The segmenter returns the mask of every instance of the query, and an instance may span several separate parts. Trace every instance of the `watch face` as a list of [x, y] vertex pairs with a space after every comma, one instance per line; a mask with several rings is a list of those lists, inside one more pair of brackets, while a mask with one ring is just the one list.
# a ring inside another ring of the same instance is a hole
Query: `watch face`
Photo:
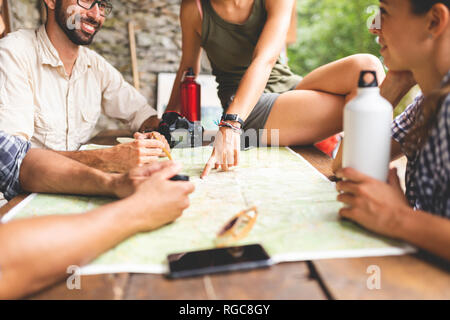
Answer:
[[224, 120], [234, 121], [238, 121], [238, 123], [240, 119], [238, 115], [236, 114], [226, 114]]
[[225, 114], [222, 119], [224, 121], [233, 121], [238, 122], [242, 126], [244, 125], [244, 121], [238, 117], [240, 116], [236, 114]]
[[237, 115], [233, 114], [227, 114], [224, 116], [224, 120], [237, 121], [235, 120], [239, 117]]

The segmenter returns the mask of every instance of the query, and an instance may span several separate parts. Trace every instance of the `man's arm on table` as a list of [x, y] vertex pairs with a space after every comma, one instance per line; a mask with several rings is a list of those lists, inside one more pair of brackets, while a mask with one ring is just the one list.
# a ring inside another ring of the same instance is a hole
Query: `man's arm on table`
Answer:
[[63, 156], [55, 152], [41, 149], [30, 149], [22, 162], [19, 175], [21, 188], [25, 191], [30, 192], [92, 195], [109, 196], [121, 198], [127, 197], [135, 192], [137, 187], [154, 172], [170, 165], [170, 163], [155, 163], [153, 166], [137, 167], [124, 174], [113, 174], [104, 172]]
[[[135, 233], [153, 230], [176, 219], [189, 204], [188, 196], [193, 190], [193, 184], [182, 182], [172, 182], [168, 179], [179, 172], [180, 167], [170, 162], [135, 169], [136, 183], [117, 192], [121, 197], [133, 193], [130, 197], [101, 207], [84, 214], [64, 216], [49, 216], [15, 220], [0, 226], [0, 298], [16, 298], [36, 291], [51, 284], [65, 275], [69, 265], [83, 266], [97, 256]], [[46, 163], [33, 165], [32, 161], [42, 160], [41, 156], [48, 156], [53, 152], [30, 150], [30, 157], [23, 162], [20, 175], [23, 188], [36, 191], [56, 191], [59, 187], [65, 192], [96, 193], [97, 187], [101, 194], [111, 192], [109, 180], [104, 178], [106, 174], [55, 154], [51, 158], [46, 157]], [[45, 169], [45, 172], [34, 173], [29, 177], [24, 176], [35, 170]], [[65, 163], [60, 165], [53, 163], [54, 159]], [[42, 183], [43, 176], [48, 177], [48, 182]], [[83, 178], [89, 181], [82, 182]], [[91, 178], [90, 173], [95, 174]]]
[[133, 204], [119, 201], [102, 207], [85, 214], [62, 216], [50, 216], [16, 220], [0, 226], [0, 283], [0, 299], [11, 298], [17, 298], [36, 291], [49, 285], [59, 278], [63, 277], [70, 265], [82, 266], [106, 250], [137, 232], [137, 227], [132, 225], [132, 221], [125, 214]]
[[94, 168], [107, 172], [126, 172], [139, 165], [154, 163], [159, 157], [164, 154], [162, 150], [164, 143], [154, 139], [141, 139], [132, 142], [118, 145], [110, 148], [93, 150], [73, 151], [54, 151], [59, 154], [77, 161]]
[[96, 195], [115, 196], [114, 191], [115, 176], [96, 169], [92, 168], [81, 163], [62, 156], [55, 152], [39, 149], [31, 149], [27, 154], [22, 163], [20, 171], [20, 182], [23, 190], [30, 192], [57, 193]]

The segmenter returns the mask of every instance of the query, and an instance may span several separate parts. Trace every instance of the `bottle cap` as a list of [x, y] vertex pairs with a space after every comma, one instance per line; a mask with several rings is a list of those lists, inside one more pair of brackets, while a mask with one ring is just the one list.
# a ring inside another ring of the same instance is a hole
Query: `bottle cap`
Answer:
[[187, 76], [191, 77], [195, 77], [195, 75], [194, 71], [192, 67], [191, 67], [189, 68], [188, 69], [186, 75]]
[[361, 70], [358, 86], [360, 88], [365, 88], [378, 87], [378, 85], [377, 76], [375, 71], [363, 70], [362, 72]]

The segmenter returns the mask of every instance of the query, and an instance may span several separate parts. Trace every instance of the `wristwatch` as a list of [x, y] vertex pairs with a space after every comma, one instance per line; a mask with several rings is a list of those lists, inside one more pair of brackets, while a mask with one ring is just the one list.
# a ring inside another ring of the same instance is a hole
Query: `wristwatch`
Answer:
[[224, 121], [233, 121], [238, 122], [241, 126], [242, 128], [244, 125], [244, 120], [241, 119], [238, 114], [224, 114], [221, 120]]

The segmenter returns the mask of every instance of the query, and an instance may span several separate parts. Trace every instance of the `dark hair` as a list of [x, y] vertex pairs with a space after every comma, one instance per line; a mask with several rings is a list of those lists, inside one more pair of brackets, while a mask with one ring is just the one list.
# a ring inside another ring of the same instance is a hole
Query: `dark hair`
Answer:
[[[445, 100], [450, 93], [450, 79], [444, 86], [432, 92], [427, 96], [424, 99], [419, 108], [419, 112], [415, 118], [415, 124], [405, 138], [405, 151], [407, 155], [413, 155], [418, 149], [422, 148], [430, 134], [430, 132], [442, 106]], [[427, 13], [435, 4], [440, 3], [445, 4], [450, 10], [450, 0], [410, 0], [411, 2], [413, 13], [418, 15]]]
[[418, 15], [427, 13], [435, 4], [440, 3], [444, 4], [448, 7], [450, 8], [450, 0], [410, 0], [412, 7], [413, 13]]

